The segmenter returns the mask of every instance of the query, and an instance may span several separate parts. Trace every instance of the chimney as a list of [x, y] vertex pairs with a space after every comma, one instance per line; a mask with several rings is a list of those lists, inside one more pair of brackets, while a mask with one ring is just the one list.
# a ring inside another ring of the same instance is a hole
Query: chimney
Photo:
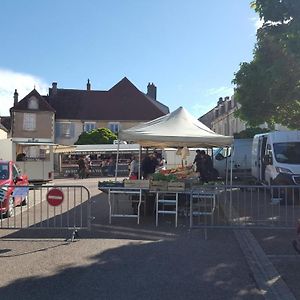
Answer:
[[87, 91], [90, 91], [91, 90], [91, 86], [90, 81], [88, 78], [87, 85]]
[[153, 99], [156, 100], [157, 90], [156, 86], [152, 83], [150, 85], [150, 81], [147, 86], [147, 95]]
[[14, 106], [17, 105], [18, 101], [18, 93], [16, 88], [14, 94], [14, 95], [13, 99], [14, 97]]
[[223, 103], [223, 99], [224, 98], [220, 97], [217, 103], [217, 105], [221, 105]]
[[50, 94], [55, 95], [57, 94], [57, 82], [53, 82], [52, 85], [52, 93]]

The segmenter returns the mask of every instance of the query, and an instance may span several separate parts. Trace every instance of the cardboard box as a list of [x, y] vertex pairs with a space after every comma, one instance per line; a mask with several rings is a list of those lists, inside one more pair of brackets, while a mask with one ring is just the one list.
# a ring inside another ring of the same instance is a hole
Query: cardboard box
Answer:
[[124, 183], [124, 187], [127, 188], [140, 188], [149, 189], [150, 183], [150, 181], [148, 180], [125, 180]]
[[168, 190], [171, 191], [184, 191], [185, 189], [185, 183], [183, 182], [179, 182], [173, 181], [175, 182], [168, 182]]
[[155, 191], [167, 191], [168, 187], [168, 182], [166, 181], [151, 181], [150, 188], [150, 190]]

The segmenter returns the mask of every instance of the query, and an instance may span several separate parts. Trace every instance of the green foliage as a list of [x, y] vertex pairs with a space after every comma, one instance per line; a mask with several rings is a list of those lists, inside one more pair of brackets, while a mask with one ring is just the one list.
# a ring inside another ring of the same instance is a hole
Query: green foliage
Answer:
[[255, 46], [253, 60], [249, 63], [245, 62], [240, 65], [240, 69], [236, 72], [233, 81], [235, 85], [235, 100], [242, 105], [237, 111], [236, 115], [253, 127], [257, 126], [262, 123], [267, 122], [270, 128], [276, 123], [284, 125], [293, 129], [300, 129], [300, 1], [290, 0], [256, 0], [251, 3], [252, 6], [264, 22], [262, 28], [258, 29], [257, 34], [257, 42]]
[[270, 131], [270, 130], [266, 128], [254, 127], [250, 127], [238, 133], [235, 133], [234, 136], [235, 139], [244, 139], [253, 138], [255, 134], [265, 133]]
[[114, 140], [118, 139], [117, 138], [116, 134], [115, 134], [110, 130], [106, 128], [99, 128], [90, 131], [81, 133], [75, 145], [79, 145], [98, 144], [112, 144]]
[[168, 181], [168, 182], [172, 181], [176, 181], [177, 179], [176, 175], [172, 174], [167, 174], [155, 173], [152, 175], [152, 179], [156, 181]]

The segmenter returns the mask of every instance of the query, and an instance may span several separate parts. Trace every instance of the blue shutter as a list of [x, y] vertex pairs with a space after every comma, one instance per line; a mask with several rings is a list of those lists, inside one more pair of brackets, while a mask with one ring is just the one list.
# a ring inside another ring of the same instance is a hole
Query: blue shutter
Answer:
[[55, 141], [57, 137], [58, 139], [61, 135], [60, 130], [60, 123], [55, 122], [55, 133], [54, 137]]
[[73, 138], [75, 137], [75, 125], [76, 124], [72, 123], [70, 125], [70, 137]]

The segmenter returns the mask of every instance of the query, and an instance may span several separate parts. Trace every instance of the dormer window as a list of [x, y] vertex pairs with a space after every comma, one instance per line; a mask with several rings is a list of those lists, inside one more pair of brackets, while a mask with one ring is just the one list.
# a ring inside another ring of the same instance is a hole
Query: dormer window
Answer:
[[33, 96], [29, 99], [28, 104], [28, 109], [35, 109], [35, 110], [39, 108], [38, 105], [38, 99], [35, 97]]

